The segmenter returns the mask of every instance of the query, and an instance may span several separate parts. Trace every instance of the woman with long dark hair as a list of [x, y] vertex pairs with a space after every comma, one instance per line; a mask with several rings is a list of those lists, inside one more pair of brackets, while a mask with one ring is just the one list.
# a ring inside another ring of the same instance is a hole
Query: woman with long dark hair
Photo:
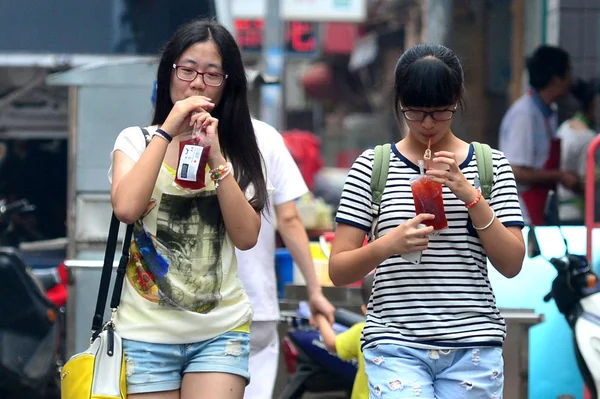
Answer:
[[[239, 49], [233, 37], [222, 25], [210, 20], [196, 20], [181, 27], [166, 44], [158, 66], [155, 112], [151, 126], [146, 127], [146, 136], [139, 127], [127, 127], [118, 135], [112, 155], [111, 194], [113, 209], [120, 220], [135, 225], [130, 249], [131, 255], [120, 306], [115, 316], [116, 331], [122, 336], [127, 366], [127, 397], [143, 399], [242, 398], [248, 380], [249, 328], [252, 315], [251, 307], [238, 276], [234, 248], [249, 249], [256, 244], [260, 227], [260, 214], [267, 201], [267, 191], [260, 153], [256, 141], [248, 108], [246, 76]], [[191, 131], [194, 126], [203, 128], [210, 149], [206, 161], [205, 186], [198, 190], [188, 190], [177, 183], [181, 136]]]

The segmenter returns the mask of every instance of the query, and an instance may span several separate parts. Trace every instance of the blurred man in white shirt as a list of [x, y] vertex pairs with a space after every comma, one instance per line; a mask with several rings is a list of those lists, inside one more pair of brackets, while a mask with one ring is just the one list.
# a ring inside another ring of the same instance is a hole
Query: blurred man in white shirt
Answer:
[[334, 306], [323, 296], [320, 284], [317, 279], [310, 250], [308, 237], [295, 205], [295, 200], [307, 193], [308, 189], [297, 166], [285, 145], [281, 134], [273, 127], [261, 121], [253, 119], [255, 134], [266, 165], [267, 178], [275, 189], [269, 200], [268, 212], [263, 212], [261, 228], [258, 241], [255, 247], [247, 251], [235, 251], [238, 258], [238, 270], [245, 289], [251, 301], [254, 313], [250, 336], [251, 340], [250, 368], [251, 382], [245, 391], [244, 399], [267, 399], [272, 398], [277, 372], [280, 345], [277, 330], [279, 318], [279, 308], [275, 270], [275, 224], [284, 244], [305, 278], [312, 313], [322, 313], [333, 323]]

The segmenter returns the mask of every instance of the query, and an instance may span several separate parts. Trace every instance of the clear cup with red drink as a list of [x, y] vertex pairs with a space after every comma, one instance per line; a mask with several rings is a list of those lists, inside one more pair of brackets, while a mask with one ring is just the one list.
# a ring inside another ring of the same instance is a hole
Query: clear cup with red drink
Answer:
[[[410, 183], [416, 210], [416, 214], [426, 213], [434, 215], [434, 219], [421, 222], [428, 226], [432, 226], [436, 232], [448, 227], [447, 219], [445, 213], [443, 198], [443, 188], [442, 184], [431, 180], [424, 172], [425, 161], [419, 161], [420, 173], [418, 177], [411, 179]], [[424, 157], [428, 164], [431, 157], [431, 152], [428, 147]], [[429, 146], [431, 146], [431, 139]]]
[[432, 226], [436, 231], [444, 229], [448, 227], [447, 219], [445, 213], [442, 192], [442, 184], [435, 182], [425, 175], [423, 175], [412, 180], [411, 186], [417, 215], [424, 213], [433, 214], [435, 217], [431, 220], [424, 220], [422, 223], [428, 226]]

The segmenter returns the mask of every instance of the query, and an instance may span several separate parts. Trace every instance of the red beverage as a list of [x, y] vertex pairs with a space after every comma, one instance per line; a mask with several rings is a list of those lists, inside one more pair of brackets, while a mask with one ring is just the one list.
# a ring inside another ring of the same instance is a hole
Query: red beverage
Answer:
[[179, 146], [179, 157], [175, 180], [176, 184], [183, 188], [194, 190], [205, 188], [205, 177], [208, 154], [210, 150], [210, 146], [202, 146], [206, 142], [200, 134], [182, 137]]
[[447, 219], [446, 219], [442, 194], [442, 184], [433, 181], [427, 177], [422, 177], [411, 183], [411, 187], [415, 204], [416, 214], [427, 213], [432, 214], [436, 217], [432, 220], [424, 220], [422, 223], [428, 226], [432, 226], [436, 230], [441, 230], [448, 227]]

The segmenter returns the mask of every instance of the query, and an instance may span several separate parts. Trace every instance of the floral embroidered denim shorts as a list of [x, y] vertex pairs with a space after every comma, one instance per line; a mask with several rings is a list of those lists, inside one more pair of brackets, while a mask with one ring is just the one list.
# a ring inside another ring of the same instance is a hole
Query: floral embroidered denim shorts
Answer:
[[373, 348], [367, 348], [363, 352], [371, 399], [456, 399], [460, 398], [471, 399], [503, 399], [504, 364], [501, 347], [442, 350], [417, 349], [398, 345], [383, 344]]
[[191, 344], [158, 344], [141, 342], [123, 339], [123, 345], [126, 364], [127, 382], [127, 394], [133, 394], [168, 391], [180, 389], [184, 373], [203, 372], [220, 372], [242, 376], [249, 384], [250, 376], [248, 367], [250, 348], [249, 334], [244, 332], [228, 332], [209, 340]]

